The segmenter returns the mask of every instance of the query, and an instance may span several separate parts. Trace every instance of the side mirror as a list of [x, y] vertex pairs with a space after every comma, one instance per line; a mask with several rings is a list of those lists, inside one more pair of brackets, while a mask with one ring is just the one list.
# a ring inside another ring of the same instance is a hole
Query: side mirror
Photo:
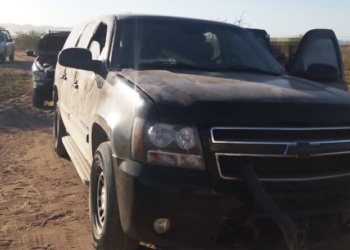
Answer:
[[74, 47], [76, 48], [68, 48], [61, 51], [58, 56], [58, 63], [63, 66], [71, 68], [97, 72], [100, 68], [102, 64], [102, 62], [97, 60], [93, 60], [92, 58], [92, 54], [90, 50], [82, 48], [78, 48]]
[[27, 56], [32, 57], [36, 57], [34, 51], [32, 50], [27, 50], [26, 53]]
[[13, 42], [13, 39], [7, 39], [7, 42]]

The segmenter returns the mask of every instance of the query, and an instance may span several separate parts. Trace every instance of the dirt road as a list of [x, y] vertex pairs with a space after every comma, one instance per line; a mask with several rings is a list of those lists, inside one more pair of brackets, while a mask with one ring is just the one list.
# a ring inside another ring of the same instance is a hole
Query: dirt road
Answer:
[[30, 71], [32, 60], [22, 52], [17, 55], [13, 63], [0, 64], [0, 70], [28, 71], [24, 88], [13, 94], [0, 95], [0, 249], [45, 249], [49, 250], [54, 249], [60, 250], [73, 249], [88, 250], [92, 249], [89, 228], [88, 205], [88, 188], [82, 184], [71, 162], [56, 156], [53, 150], [52, 129], [52, 120], [53, 114], [51, 106], [40, 109], [33, 108], [31, 104], [31, 78]]

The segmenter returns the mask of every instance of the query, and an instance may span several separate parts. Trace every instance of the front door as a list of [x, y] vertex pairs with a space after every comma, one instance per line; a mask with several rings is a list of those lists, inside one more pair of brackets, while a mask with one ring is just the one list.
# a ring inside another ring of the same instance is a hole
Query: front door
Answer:
[[[99, 82], [104, 80], [97, 74], [91, 71], [80, 70], [76, 70], [73, 86], [74, 90], [72, 109], [71, 107], [72, 115], [72, 119], [75, 123], [75, 127], [80, 130], [76, 134], [75, 140], [80, 150], [89, 162], [91, 159], [92, 153], [91, 155], [89, 144], [90, 139], [89, 132], [90, 129], [93, 111], [96, 95], [99, 90]], [[107, 25], [103, 23], [98, 23], [94, 24], [95, 28], [90, 30], [91, 32], [81, 39], [77, 47], [85, 48], [91, 51], [94, 60], [99, 60], [106, 59], [106, 57], [103, 58], [102, 51], [105, 46], [107, 30]]]

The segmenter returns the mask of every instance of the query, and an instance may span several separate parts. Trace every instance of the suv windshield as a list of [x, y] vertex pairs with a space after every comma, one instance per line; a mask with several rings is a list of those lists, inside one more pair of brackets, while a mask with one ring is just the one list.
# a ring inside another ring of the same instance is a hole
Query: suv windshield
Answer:
[[178, 19], [148, 19], [127, 19], [118, 21], [117, 29], [118, 31], [112, 58], [112, 66], [116, 69], [130, 68], [137, 69], [156, 69], [161, 68], [172, 69], [182, 69], [218, 71], [245, 71], [276, 74], [283, 74], [284, 71], [280, 65], [255, 37], [247, 31], [241, 28], [221, 23], [217, 23], [205, 21]]
[[0, 42], [1, 42], [5, 41], [5, 37], [4, 33], [0, 33]]

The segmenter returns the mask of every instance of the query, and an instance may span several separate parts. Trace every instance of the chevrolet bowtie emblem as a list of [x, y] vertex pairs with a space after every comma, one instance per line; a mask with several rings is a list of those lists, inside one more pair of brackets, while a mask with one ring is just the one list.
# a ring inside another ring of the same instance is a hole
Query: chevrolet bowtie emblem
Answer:
[[311, 145], [311, 143], [309, 142], [297, 142], [296, 145], [288, 145], [286, 151], [285, 155], [291, 156], [289, 155], [295, 156], [298, 158], [308, 158], [310, 157], [317, 152], [317, 148], [316, 145]]

